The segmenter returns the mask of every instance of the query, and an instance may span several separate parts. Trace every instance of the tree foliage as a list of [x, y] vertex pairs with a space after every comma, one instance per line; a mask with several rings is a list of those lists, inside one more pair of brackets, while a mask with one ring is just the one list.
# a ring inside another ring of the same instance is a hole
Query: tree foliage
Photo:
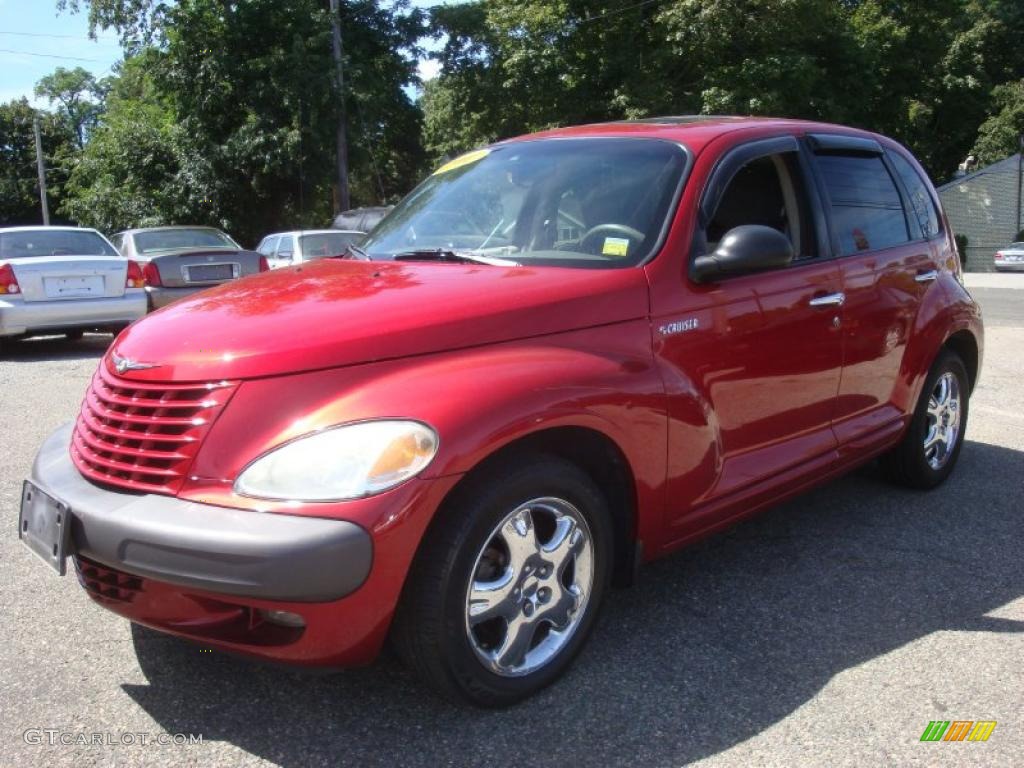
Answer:
[[998, 108], [995, 89], [1024, 75], [1024, 5], [1017, 0], [700, 0], [638, 3], [633, 0], [482, 0], [432, 10], [431, 33], [445, 43], [438, 55], [442, 74], [424, 90], [425, 146], [435, 158], [505, 136], [553, 125], [664, 114], [719, 113], [802, 117], [852, 124], [889, 134], [909, 144], [936, 177], [947, 178], [973, 144], [979, 125]]
[[[128, 59], [133, 79], [146, 82], [144, 93], [124, 89], [111, 95], [107, 116], [86, 147], [71, 179], [74, 198], [66, 207], [78, 219], [111, 229], [157, 220], [217, 224], [250, 244], [272, 229], [324, 224], [333, 213], [334, 137], [339, 105], [331, 78], [330, 21], [326, 3], [319, 0], [253, 0], [241, 4], [215, 0], [181, 0], [172, 4], [126, 0], [94, 0], [86, 3], [93, 25], [115, 27], [123, 37], [154, 42]], [[345, 36], [350, 171], [353, 199], [363, 205], [395, 199], [414, 183], [422, 165], [420, 112], [403, 90], [416, 79], [414, 60], [402, 53], [419, 38], [423, 18], [400, 3], [387, 8], [369, 0], [351, 0], [342, 5], [341, 21]]]
[[63, 196], [66, 173], [64, 169], [68, 158], [73, 154], [73, 137], [66, 124], [56, 115], [36, 112], [25, 98], [0, 104], [0, 224], [13, 225], [38, 224], [42, 221], [37, 175], [33, 122], [34, 118], [39, 117], [44, 159], [49, 169], [47, 179], [50, 211], [55, 211], [59, 206]]

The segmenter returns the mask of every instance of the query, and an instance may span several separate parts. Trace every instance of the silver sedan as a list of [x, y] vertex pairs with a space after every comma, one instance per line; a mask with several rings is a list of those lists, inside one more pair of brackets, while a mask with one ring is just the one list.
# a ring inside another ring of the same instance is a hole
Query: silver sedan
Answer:
[[141, 268], [118, 254], [109, 241], [95, 230], [70, 227], [19, 227], [0, 229], [0, 341], [13, 337], [61, 333], [75, 339], [87, 330], [116, 331], [147, 313]]
[[1024, 271], [1024, 241], [1019, 242], [1014, 242], [996, 252], [994, 259], [994, 266], [997, 271]]

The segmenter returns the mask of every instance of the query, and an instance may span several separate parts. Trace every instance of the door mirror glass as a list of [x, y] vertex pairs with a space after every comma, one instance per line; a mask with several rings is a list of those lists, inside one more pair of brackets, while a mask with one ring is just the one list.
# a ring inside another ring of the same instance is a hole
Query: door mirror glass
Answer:
[[712, 282], [718, 279], [787, 266], [795, 259], [795, 251], [789, 237], [776, 229], [762, 225], [741, 225], [731, 229], [724, 235], [713, 253], [697, 257], [693, 263], [692, 276], [696, 282]]

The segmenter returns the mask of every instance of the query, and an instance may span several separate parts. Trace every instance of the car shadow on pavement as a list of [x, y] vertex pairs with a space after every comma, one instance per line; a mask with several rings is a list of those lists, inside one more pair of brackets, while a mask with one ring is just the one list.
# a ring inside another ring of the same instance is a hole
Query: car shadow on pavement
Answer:
[[87, 333], [81, 339], [71, 340], [61, 336], [53, 336], [16, 340], [3, 340], [3, 347], [0, 351], [0, 362], [26, 363], [47, 361], [80, 360], [101, 357], [113, 341], [114, 336], [110, 334]]
[[224, 740], [256, 756], [286, 766], [337, 765], [572, 765], [682, 764], [718, 753], [761, 732], [812, 699], [834, 675], [940, 630], [1024, 632], [1024, 623], [984, 615], [1024, 595], [1024, 572], [1020, 555], [1024, 519], [1020, 509], [1022, 452], [968, 441], [956, 472], [942, 488], [925, 494], [887, 486], [872, 465], [644, 569], [637, 587], [612, 593], [596, 632], [568, 675], [533, 699], [505, 711], [483, 711], [440, 702], [389, 657], [368, 668], [323, 677], [259, 666], [217, 654], [199, 654], [197, 647], [141, 629], [134, 633], [137, 655], [150, 685], [124, 685], [124, 690], [168, 732], [202, 733], [205, 741]]

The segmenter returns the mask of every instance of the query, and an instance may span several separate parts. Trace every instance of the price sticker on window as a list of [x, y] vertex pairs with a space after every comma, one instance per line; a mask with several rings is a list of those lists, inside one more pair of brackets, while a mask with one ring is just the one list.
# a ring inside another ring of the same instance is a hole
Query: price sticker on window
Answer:
[[630, 241], [626, 238], [608, 237], [604, 239], [602, 250], [603, 255], [618, 257], [626, 257]]

